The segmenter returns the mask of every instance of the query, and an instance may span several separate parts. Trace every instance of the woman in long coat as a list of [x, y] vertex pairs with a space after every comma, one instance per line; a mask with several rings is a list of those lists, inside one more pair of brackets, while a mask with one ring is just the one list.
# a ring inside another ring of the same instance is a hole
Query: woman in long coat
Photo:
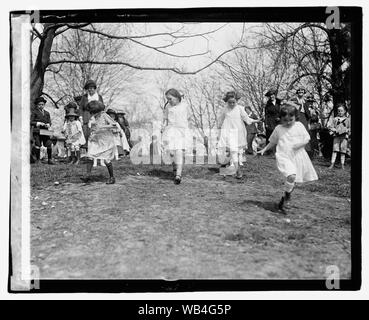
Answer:
[[[86, 90], [86, 94], [82, 96], [80, 101], [79, 102], [79, 114], [82, 118], [82, 126], [83, 132], [86, 140], [87, 142], [90, 134], [90, 129], [88, 126], [89, 121], [91, 117], [91, 114], [88, 106], [89, 102], [94, 101], [98, 101], [102, 103], [103, 105], [103, 99], [101, 95], [97, 93], [97, 87], [96, 83], [92, 80], [88, 80], [85, 85], [84, 88]], [[87, 143], [83, 146], [86, 150], [87, 148]]]
[[276, 97], [277, 95], [277, 90], [271, 89], [264, 95], [269, 98], [265, 106], [265, 121], [266, 141], [267, 145], [269, 142], [269, 138], [271, 135], [274, 129], [279, 123], [280, 120], [279, 117], [280, 110], [281, 100]]

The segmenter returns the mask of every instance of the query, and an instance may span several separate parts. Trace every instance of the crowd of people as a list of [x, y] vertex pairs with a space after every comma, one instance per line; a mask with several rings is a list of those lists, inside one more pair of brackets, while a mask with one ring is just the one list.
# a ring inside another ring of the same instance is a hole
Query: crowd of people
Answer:
[[[68, 163], [79, 164], [81, 159], [81, 151], [84, 150], [87, 167], [86, 173], [82, 179], [83, 181], [88, 182], [90, 178], [92, 167], [97, 165], [97, 161], [101, 161], [107, 168], [109, 173], [108, 185], [115, 183], [115, 179], [111, 160], [116, 159], [129, 153], [131, 147], [130, 138], [130, 130], [128, 122], [123, 111], [117, 111], [111, 108], [106, 110], [102, 96], [97, 93], [97, 84], [92, 80], [88, 80], [84, 87], [86, 93], [82, 96], [75, 99], [78, 103], [73, 101], [69, 103], [64, 107], [65, 113], [65, 121], [63, 126], [62, 133], [65, 139], [65, 145], [67, 152]], [[31, 115], [31, 161], [35, 163], [40, 163], [41, 149], [42, 145], [47, 148], [48, 164], [52, 165], [55, 164], [52, 157], [53, 133], [49, 130], [51, 126], [51, 121], [50, 114], [44, 108], [46, 101], [42, 96], [35, 100], [35, 106], [32, 110]]]
[[[319, 118], [314, 108], [314, 98], [310, 96], [306, 97], [306, 89], [298, 88], [295, 97], [287, 101], [279, 99], [277, 90], [269, 90], [266, 94], [267, 100], [264, 110], [264, 117], [259, 117], [249, 106], [243, 107], [238, 103], [241, 97], [237, 92], [228, 91], [223, 98], [225, 105], [219, 117], [219, 134], [217, 142], [217, 152], [219, 156], [228, 157], [230, 164], [234, 166], [236, 179], [242, 178], [241, 166], [243, 153], [263, 155], [269, 153], [275, 153], [277, 167], [285, 180], [283, 195], [278, 205], [282, 211], [287, 207], [296, 183], [318, 180], [318, 177], [311, 161], [314, 153], [319, 152], [318, 134], [321, 126]], [[75, 102], [71, 102], [65, 106], [65, 122], [63, 128], [69, 163], [79, 164], [81, 157], [81, 148], [86, 150], [86, 172], [81, 179], [85, 182], [91, 181], [91, 170], [98, 160], [103, 162], [109, 173], [107, 184], [115, 184], [112, 160], [130, 152], [131, 147], [129, 125], [123, 113], [110, 108], [106, 109], [102, 96], [97, 93], [97, 87], [95, 81], [89, 80], [84, 87], [86, 93]], [[162, 125], [162, 140], [170, 157], [173, 168], [174, 184], [181, 184], [186, 144], [186, 132], [191, 126], [191, 114], [179, 91], [173, 88], [165, 93], [166, 101]], [[35, 100], [35, 107], [32, 111], [31, 122], [33, 142], [33, 151], [37, 162], [39, 162], [41, 145], [47, 148], [48, 164], [54, 164], [51, 156], [52, 140], [48, 132], [51, 125], [50, 115], [44, 108], [46, 101], [42, 96]], [[343, 169], [350, 130], [350, 121], [343, 103], [338, 108], [338, 114], [329, 125], [330, 132], [333, 137], [333, 149], [330, 169], [334, 166], [337, 154], [341, 154], [341, 164]], [[259, 151], [253, 149], [253, 142], [263, 128], [264, 123], [266, 143]]]

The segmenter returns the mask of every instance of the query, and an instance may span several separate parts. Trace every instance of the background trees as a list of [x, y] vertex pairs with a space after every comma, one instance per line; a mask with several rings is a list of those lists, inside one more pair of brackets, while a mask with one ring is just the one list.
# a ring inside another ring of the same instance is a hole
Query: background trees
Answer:
[[[92, 78], [96, 81], [106, 104], [127, 111], [129, 120], [138, 123], [160, 118], [165, 101], [164, 92], [171, 87], [176, 87], [184, 94], [192, 112], [194, 123], [200, 135], [204, 135], [204, 129], [217, 127], [217, 115], [223, 104], [221, 98], [225, 91], [233, 89], [241, 93], [243, 104], [251, 107], [257, 114], [262, 115], [266, 91], [272, 87], [279, 89], [279, 98], [290, 99], [300, 85], [316, 98], [316, 106], [322, 116], [327, 96], [332, 96], [334, 106], [341, 101], [350, 106], [351, 29], [349, 24], [342, 24], [340, 29], [327, 29], [324, 24], [315, 23], [231, 24], [164, 24], [159, 28], [154, 24], [132, 24], [46, 23], [32, 25], [32, 47], [31, 100], [41, 94], [46, 95], [58, 108], [83, 92], [83, 85], [87, 79]], [[235, 35], [235, 41], [228, 41], [227, 35]]]

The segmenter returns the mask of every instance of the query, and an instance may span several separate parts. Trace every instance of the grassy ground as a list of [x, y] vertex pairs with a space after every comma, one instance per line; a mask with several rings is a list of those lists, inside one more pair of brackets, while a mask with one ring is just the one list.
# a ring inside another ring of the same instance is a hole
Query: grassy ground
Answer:
[[230, 177], [224, 178], [218, 174], [218, 167], [214, 165], [186, 165], [182, 184], [178, 186], [173, 185], [171, 166], [149, 165], [132, 165], [128, 159], [113, 162], [117, 181], [115, 185], [104, 185], [108, 175], [105, 167], [93, 168], [94, 180], [89, 184], [82, 183], [79, 178], [84, 172], [84, 166], [60, 164], [54, 166], [42, 165], [31, 165], [31, 232], [32, 262], [40, 268], [42, 278], [141, 278], [190, 279], [207, 278], [256, 279], [260, 278], [279, 279], [324, 278], [327, 265], [338, 265], [342, 278], [349, 278], [351, 270], [350, 235], [350, 165], [344, 171], [340, 169], [328, 170], [328, 164], [322, 160], [313, 161], [320, 180], [299, 187], [294, 191], [293, 208], [287, 216], [281, 215], [276, 209], [275, 203], [279, 200], [283, 181], [279, 175], [272, 157], [249, 156], [243, 171], [244, 176], [240, 181]]

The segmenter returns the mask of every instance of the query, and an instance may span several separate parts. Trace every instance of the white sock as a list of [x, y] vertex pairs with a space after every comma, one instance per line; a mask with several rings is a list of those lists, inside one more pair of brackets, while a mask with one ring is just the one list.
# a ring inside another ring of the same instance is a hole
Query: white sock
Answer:
[[294, 181], [293, 183], [287, 182], [289, 181], [285, 181], [284, 187], [284, 191], [289, 193], [292, 192], [293, 189], [295, 185]]
[[341, 159], [339, 160], [341, 160], [341, 164], [344, 165], [345, 161], [345, 154], [342, 153], [341, 155]]
[[332, 154], [331, 163], [334, 164], [336, 160], [337, 152], [333, 152]]

